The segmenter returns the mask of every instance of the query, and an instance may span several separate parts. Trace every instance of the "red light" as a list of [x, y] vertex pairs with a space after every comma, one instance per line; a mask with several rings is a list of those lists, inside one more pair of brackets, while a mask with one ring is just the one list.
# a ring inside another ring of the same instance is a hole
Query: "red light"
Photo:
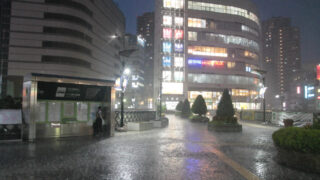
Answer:
[[320, 96], [318, 96], [317, 99], [320, 100]]
[[172, 29], [166, 28], [165, 28], [163, 30], [163, 38], [170, 39], [171, 39], [172, 35]]
[[318, 65], [317, 66], [317, 80], [320, 80], [320, 64]]
[[202, 66], [218, 67], [224, 67], [224, 61], [220, 61], [208, 60], [203, 60], [202, 62]]
[[183, 39], [183, 30], [175, 30], [175, 39]]

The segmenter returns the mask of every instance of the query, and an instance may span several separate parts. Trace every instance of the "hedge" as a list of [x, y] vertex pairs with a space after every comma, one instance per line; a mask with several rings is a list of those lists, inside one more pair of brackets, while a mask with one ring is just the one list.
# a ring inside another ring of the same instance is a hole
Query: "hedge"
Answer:
[[273, 133], [272, 137], [274, 142], [276, 146], [290, 151], [293, 151], [305, 153], [311, 153], [320, 154], [320, 130], [318, 129], [308, 129], [295, 127], [292, 127], [288, 128], [284, 128], [277, 131]]

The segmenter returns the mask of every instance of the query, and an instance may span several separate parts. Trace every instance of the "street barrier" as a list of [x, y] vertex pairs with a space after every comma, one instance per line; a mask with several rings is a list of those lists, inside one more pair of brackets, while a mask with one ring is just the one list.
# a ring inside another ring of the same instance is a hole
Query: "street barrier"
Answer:
[[[137, 122], [148, 121], [155, 120], [156, 118], [156, 111], [124, 111], [124, 123], [129, 122]], [[120, 123], [121, 115], [121, 111], [115, 111], [115, 118], [116, 122]]]

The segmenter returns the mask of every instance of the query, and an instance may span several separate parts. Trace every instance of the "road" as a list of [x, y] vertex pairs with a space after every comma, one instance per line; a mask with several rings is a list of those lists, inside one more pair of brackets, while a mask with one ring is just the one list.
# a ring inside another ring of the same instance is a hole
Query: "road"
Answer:
[[242, 133], [215, 133], [208, 131], [205, 124], [195, 123], [174, 116], [169, 114], [170, 122], [168, 128], [139, 132], [133, 132], [117, 133], [113, 138], [96, 138], [86, 137], [41, 141], [34, 143], [20, 143], [0, 144], [0, 179], [57, 179], [61, 180], [66, 179], [93, 179], [154, 180], [180, 180], [188, 179], [192, 180], [209, 179], [219, 180], [272, 179], [276, 180], [289, 179], [297, 180], [320, 179], [318, 175], [300, 172], [277, 164], [273, 159], [276, 154], [276, 150], [272, 142], [271, 135], [278, 128], [244, 123]]

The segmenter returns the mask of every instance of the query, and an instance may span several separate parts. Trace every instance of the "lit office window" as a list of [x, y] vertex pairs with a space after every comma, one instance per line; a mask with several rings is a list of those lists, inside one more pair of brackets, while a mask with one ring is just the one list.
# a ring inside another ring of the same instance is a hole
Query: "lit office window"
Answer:
[[169, 56], [164, 56], [163, 59], [163, 67], [171, 67], [171, 57]]
[[204, 28], [206, 28], [206, 20], [195, 18], [188, 18], [188, 27]]
[[184, 77], [183, 79], [183, 72], [179, 71], [175, 71], [177, 72], [174, 72], [174, 77], [175, 81], [179, 81], [177, 82], [183, 81]]
[[227, 68], [230, 69], [231, 69], [235, 68], [236, 64], [235, 62], [228, 62], [227, 64]]
[[197, 41], [197, 32], [193, 32], [189, 31], [188, 34], [188, 40], [193, 41]]
[[175, 25], [178, 26], [183, 26], [183, 21], [184, 21], [183, 17], [175, 17]]
[[162, 75], [163, 81], [171, 81], [171, 71], [163, 71], [163, 77]]
[[184, 0], [163, 0], [163, 4], [164, 2], [163, 6], [166, 8], [182, 9], [183, 9], [184, 5]]
[[174, 57], [174, 66], [177, 67], [184, 67], [184, 58], [182, 57]]
[[243, 89], [232, 89], [232, 96], [237, 96], [235, 97], [239, 96], [241, 97], [245, 97], [249, 96], [249, 90]]
[[202, 46], [189, 46], [188, 49], [188, 53], [191, 54], [196, 55], [211, 56], [224, 57], [228, 57], [227, 49], [225, 48], [212, 47]]
[[257, 36], [260, 34], [255, 30], [245, 25], [242, 25], [241, 28], [242, 31], [251, 33]]
[[258, 55], [255, 53], [248, 51], [244, 51], [243, 54], [244, 52], [244, 57], [248, 57], [254, 59], [254, 60], [258, 60]]
[[167, 39], [171, 39], [172, 37], [172, 29], [168, 28], [164, 28], [163, 31], [163, 38]]
[[169, 42], [163, 42], [163, 52], [166, 53], [171, 53], [172, 51], [172, 44]]
[[163, 25], [170, 26], [172, 25], [172, 17], [170, 16], [163, 16]]

